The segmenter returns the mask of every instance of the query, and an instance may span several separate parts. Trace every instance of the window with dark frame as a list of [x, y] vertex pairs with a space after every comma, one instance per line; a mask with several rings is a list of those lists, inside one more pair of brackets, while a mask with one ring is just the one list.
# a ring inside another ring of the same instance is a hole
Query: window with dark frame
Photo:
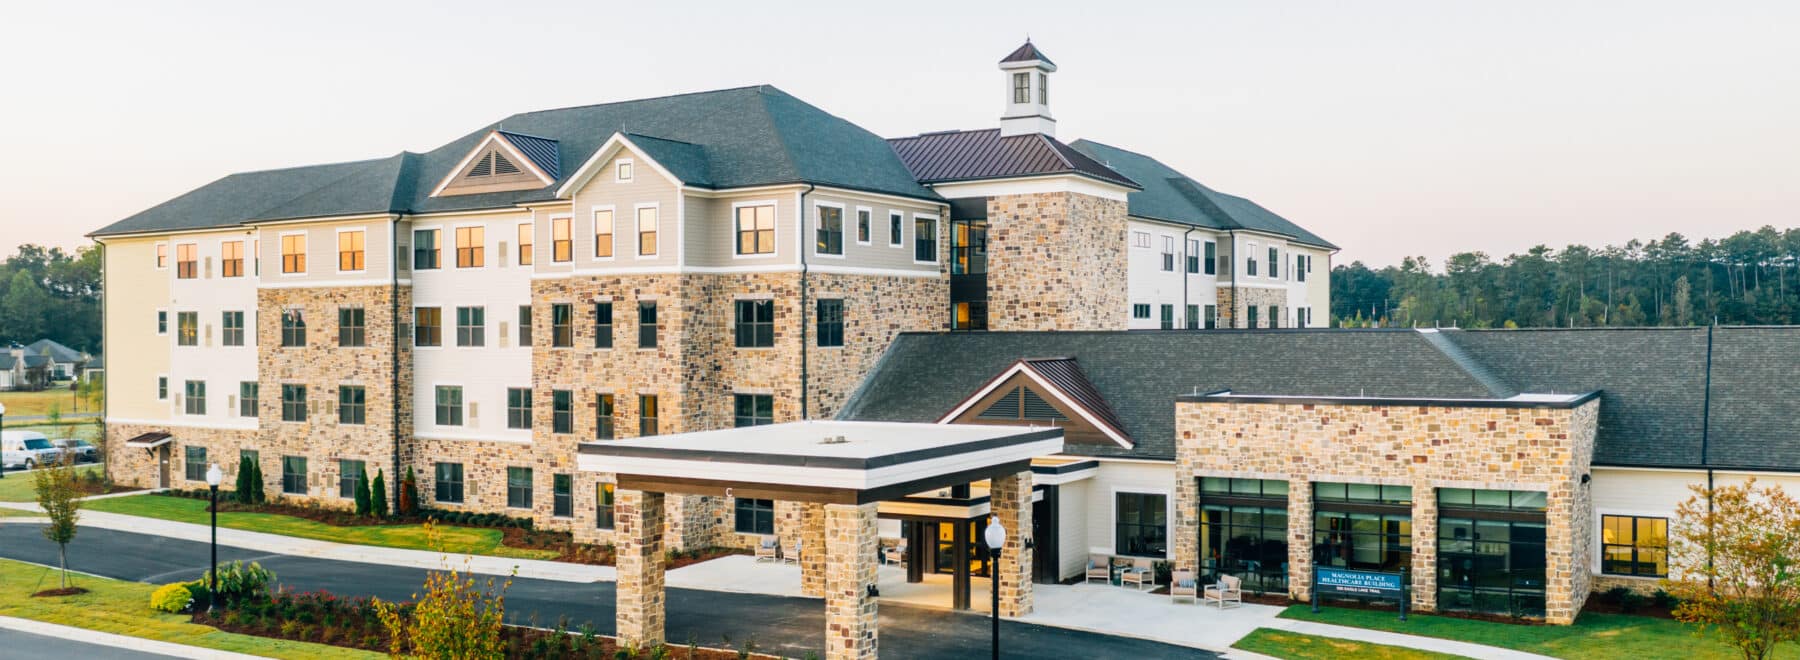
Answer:
[[609, 349], [613, 347], [614, 341], [613, 314], [613, 302], [595, 302], [593, 310], [594, 334], [594, 348]]
[[1247, 250], [1245, 256], [1246, 260], [1245, 271], [1246, 275], [1255, 277], [1258, 273], [1258, 262], [1254, 255], [1254, 250], [1253, 246], [1251, 250]]
[[254, 381], [244, 381], [240, 383], [239, 406], [239, 416], [253, 418], [259, 415], [258, 407], [260, 383]]
[[1217, 244], [1211, 240], [1204, 243], [1204, 259], [1202, 264], [1204, 273], [1208, 275], [1216, 275], [1217, 271]]
[[743, 427], [773, 424], [773, 396], [766, 394], [734, 394], [734, 427]]
[[532, 309], [530, 305], [521, 305], [518, 309], [518, 346], [529, 348], [532, 344]]
[[596, 398], [595, 406], [596, 412], [596, 439], [612, 439], [616, 438], [616, 432], [614, 416], [616, 411], [614, 394], [599, 394]]
[[1166, 494], [1121, 492], [1116, 494], [1115, 537], [1115, 553], [1122, 555], [1163, 558], [1167, 555], [1167, 525]]
[[338, 308], [338, 339], [340, 347], [361, 347], [366, 346], [366, 318], [364, 308], [357, 306], [348, 306]]
[[596, 489], [596, 528], [609, 530], [615, 528], [615, 518], [614, 513], [616, 489], [613, 483], [598, 483]]
[[338, 420], [340, 424], [353, 425], [362, 425], [366, 423], [366, 386], [354, 385], [340, 385], [338, 389]]
[[774, 533], [774, 501], [769, 499], [734, 498], [734, 527], [736, 532], [746, 534], [769, 535]]
[[567, 518], [573, 516], [573, 479], [571, 474], [554, 474], [553, 479], [553, 517]]
[[1216, 329], [1217, 325], [1217, 309], [1215, 305], [1204, 305], [1202, 315], [1203, 321], [1205, 329]]
[[281, 324], [281, 347], [301, 347], [306, 345], [306, 324], [303, 309], [286, 309], [282, 311]]
[[658, 422], [659, 416], [657, 395], [647, 395], [639, 395], [639, 436], [653, 436], [658, 434]]
[[282, 491], [287, 494], [306, 494], [307, 469], [307, 458], [300, 456], [283, 456], [282, 461]]
[[459, 386], [436, 386], [434, 390], [434, 401], [435, 423], [440, 426], [463, 426], [463, 388]]
[[843, 208], [828, 206], [816, 206], [816, 236], [815, 253], [825, 255], [843, 255]]
[[840, 347], [844, 345], [844, 301], [840, 299], [822, 299], [817, 300], [816, 307], [816, 329], [817, 345], [821, 347]]
[[1186, 272], [1189, 274], [1198, 274], [1200, 271], [1201, 254], [1200, 249], [1200, 241], [1193, 239], [1186, 240], [1186, 253], [1185, 257], [1186, 265]]
[[872, 209], [858, 209], [856, 212], [856, 239], [859, 244], [867, 244], [871, 242]]
[[165, 376], [159, 376], [157, 379], [157, 400], [168, 400], [168, 378]]
[[456, 331], [457, 347], [480, 347], [485, 345], [485, 307], [457, 307], [456, 312], [456, 318], [457, 324]]
[[168, 313], [164, 310], [158, 310], [156, 314], [156, 319], [157, 327], [156, 334], [161, 335], [165, 335], [168, 330]]
[[185, 448], [184, 455], [184, 475], [187, 480], [194, 481], [203, 481], [208, 467], [206, 463], [207, 450], [203, 447], [190, 446]]
[[1295, 262], [1295, 266], [1293, 274], [1295, 280], [1301, 282], [1306, 281], [1306, 276], [1310, 269], [1311, 256], [1307, 255], [1301, 254], [1294, 256]]
[[890, 212], [890, 246], [897, 247], [903, 245], [903, 237], [904, 215], [899, 212]]
[[1602, 572], [1607, 574], [1666, 577], [1668, 571], [1668, 518], [1615, 515], [1602, 515]]
[[1174, 316], [1175, 306], [1171, 304], [1164, 304], [1160, 306], [1160, 328], [1164, 330], [1171, 330], [1175, 328], [1175, 321]]
[[936, 219], [927, 217], [915, 217], [915, 248], [914, 261], [936, 263], [938, 257], [937, 250], [937, 240]]
[[1257, 328], [1259, 323], [1258, 316], [1258, 309], [1255, 305], [1246, 306], [1246, 319], [1248, 328]]
[[440, 229], [422, 229], [413, 231], [413, 270], [431, 270], [440, 268], [438, 237]]
[[532, 425], [532, 392], [530, 388], [507, 388], [507, 429], [530, 429]]
[[658, 320], [657, 301], [639, 301], [638, 306], [638, 348], [657, 348]]
[[562, 434], [573, 433], [573, 405], [572, 390], [552, 390], [553, 405], [552, 412], [552, 432]]
[[[346, 499], [355, 499], [357, 491], [364, 489], [364, 481], [366, 477], [366, 463], [361, 460], [339, 459], [339, 497]], [[376, 498], [384, 495], [377, 493]]]
[[222, 313], [221, 334], [221, 344], [225, 346], [245, 346], [244, 312], [240, 311], [227, 311]]
[[297, 384], [281, 384], [282, 408], [282, 422], [305, 422], [307, 418], [306, 386]]
[[742, 206], [735, 209], [736, 251], [737, 255], [759, 255], [775, 253], [775, 205], [756, 205], [754, 206]]
[[1279, 267], [1280, 263], [1278, 249], [1271, 246], [1268, 250], [1268, 275], [1271, 279], [1275, 279], [1279, 278]]
[[1200, 306], [1191, 304], [1185, 306], [1185, 328], [1191, 330], [1200, 328]]
[[1173, 272], [1175, 268], [1175, 238], [1171, 236], [1163, 236], [1161, 258], [1162, 256], [1161, 269], [1165, 272]]
[[1151, 318], [1151, 305], [1147, 304], [1132, 304], [1132, 315], [1134, 319], [1147, 319]]
[[462, 463], [448, 463], [440, 462], [435, 464], [434, 469], [435, 474], [433, 491], [434, 501], [441, 503], [462, 503], [464, 499], [464, 488], [463, 467]]
[[533, 469], [529, 467], [507, 467], [507, 508], [528, 509], [532, 507], [533, 493]]
[[189, 380], [184, 382], [184, 413], [190, 415], [204, 415], [206, 411], [206, 393], [205, 382]]
[[177, 338], [179, 346], [198, 346], [198, 312], [177, 312]]
[[415, 346], [426, 347], [434, 347], [441, 346], [442, 338], [442, 326], [441, 309], [437, 307], [416, 307], [414, 315], [414, 338]]
[[1279, 306], [1271, 305], [1268, 308], [1268, 328], [1280, 328], [1280, 310]]
[[567, 303], [556, 303], [551, 306], [552, 318], [552, 347], [573, 347], [572, 320], [572, 305]]
[[734, 334], [736, 348], [765, 348], [773, 346], [774, 320], [774, 308], [772, 300], [734, 300], [735, 317]]

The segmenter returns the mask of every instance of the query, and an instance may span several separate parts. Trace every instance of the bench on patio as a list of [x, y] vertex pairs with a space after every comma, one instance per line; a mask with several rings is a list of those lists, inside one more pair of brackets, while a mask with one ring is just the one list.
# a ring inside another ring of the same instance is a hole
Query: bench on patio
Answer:
[[1191, 602], [1197, 602], [1198, 594], [1198, 584], [1193, 571], [1173, 571], [1171, 577], [1170, 592], [1171, 602], [1185, 598]]
[[1230, 575], [1220, 575], [1217, 584], [1206, 587], [1203, 594], [1203, 598], [1206, 603], [1216, 604], [1219, 609], [1224, 609], [1227, 603], [1242, 605], [1241, 579]]
[[755, 557], [756, 562], [766, 561], [775, 562], [779, 560], [778, 553], [778, 540], [774, 537], [763, 537], [756, 548]]

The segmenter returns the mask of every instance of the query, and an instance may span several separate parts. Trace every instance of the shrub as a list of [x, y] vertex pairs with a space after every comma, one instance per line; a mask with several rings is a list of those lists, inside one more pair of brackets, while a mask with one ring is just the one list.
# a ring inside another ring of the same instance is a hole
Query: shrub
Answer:
[[357, 480], [354, 489], [354, 513], [359, 516], [365, 516], [371, 514], [371, 499], [366, 469], [358, 470]]
[[1603, 596], [1605, 602], [1622, 607], [1627, 596], [1632, 593], [1630, 589], [1626, 587], [1620, 586], [1609, 589], [1605, 592]]
[[1632, 591], [1628, 591], [1619, 598], [1619, 605], [1621, 612], [1629, 614], [1640, 610], [1646, 603], [1648, 599], [1641, 594]]
[[409, 466], [402, 480], [400, 497], [398, 507], [398, 513], [404, 516], [411, 516], [419, 511], [416, 479], [413, 468]]
[[183, 584], [188, 590], [196, 606], [206, 605], [210, 603], [211, 592], [207, 586], [207, 580], [203, 579], [190, 582]]
[[[275, 574], [254, 562], [247, 564], [235, 561], [220, 567], [217, 582], [220, 599], [227, 603], [235, 603], [249, 599], [260, 599], [268, 594], [269, 586], [275, 579]], [[211, 572], [201, 579], [206, 583], [211, 583]]]
[[150, 604], [154, 610], [170, 613], [179, 613], [186, 610], [192, 603], [193, 599], [189, 590], [182, 583], [172, 583], [164, 585], [153, 592]]
[[254, 474], [253, 465], [248, 456], [244, 455], [240, 457], [235, 484], [235, 498], [241, 504], [252, 504], [253, 492], [251, 480]]
[[389, 504], [383, 471], [379, 469], [371, 485], [370, 497], [371, 511], [377, 518], [386, 518], [389, 514]]
[[1673, 610], [1679, 604], [1679, 600], [1665, 590], [1661, 589], [1656, 589], [1650, 598], [1652, 602], [1656, 607]]

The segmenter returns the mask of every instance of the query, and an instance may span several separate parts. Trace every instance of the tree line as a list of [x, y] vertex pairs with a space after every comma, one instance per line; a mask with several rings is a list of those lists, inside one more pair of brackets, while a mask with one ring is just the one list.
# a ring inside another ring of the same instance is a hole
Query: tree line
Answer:
[[1703, 239], [1696, 243], [1681, 234], [1598, 249], [1572, 244], [1559, 251], [1540, 245], [1497, 261], [1480, 251], [1451, 254], [1440, 273], [1423, 257], [1407, 257], [1398, 265], [1373, 270], [1359, 261], [1332, 269], [1331, 280], [1333, 322], [1339, 327], [1573, 327], [1731, 324], [1740, 325], [1800, 324], [1800, 228], [1780, 230], [1767, 226], [1755, 231], [1741, 231], [1722, 239]]
[[30, 343], [46, 337], [77, 350], [97, 354], [101, 353], [101, 312], [100, 308], [101, 268], [100, 249], [85, 245], [71, 254], [59, 248], [28, 244], [19, 246], [17, 252], [0, 263], [0, 347]]

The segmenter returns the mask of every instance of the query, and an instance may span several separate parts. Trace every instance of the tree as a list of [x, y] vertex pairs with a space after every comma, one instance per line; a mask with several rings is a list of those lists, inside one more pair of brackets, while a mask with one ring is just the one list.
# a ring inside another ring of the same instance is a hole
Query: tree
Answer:
[[354, 507], [356, 515], [369, 515], [371, 511], [371, 486], [365, 469], [359, 468], [354, 488]]
[[260, 461], [254, 460], [250, 462], [251, 479], [249, 485], [250, 499], [250, 503], [255, 504], [261, 504], [266, 503], [266, 498], [263, 474], [260, 467]]
[[1669, 575], [1664, 588], [1681, 601], [1672, 614], [1679, 620], [1717, 629], [1749, 660], [1761, 660], [1770, 656], [1777, 645], [1800, 639], [1800, 504], [1777, 486], [1762, 488], [1752, 478], [1742, 484], [1720, 486], [1710, 490], [1700, 485], [1691, 486], [1695, 494], [1677, 508], [1669, 545]]
[[234, 499], [241, 504], [253, 504], [253, 491], [251, 485], [251, 479], [254, 473], [254, 468], [248, 455], [241, 455], [235, 479]]
[[22, 344], [28, 344], [43, 336], [46, 327], [45, 322], [49, 315], [50, 297], [28, 271], [18, 270], [11, 276], [5, 295], [0, 300], [0, 328], [4, 328], [9, 340]]
[[38, 504], [43, 510], [50, 522], [43, 530], [44, 537], [59, 546], [59, 557], [61, 565], [61, 588], [68, 588], [66, 546], [76, 537], [82, 493], [77, 486], [75, 471], [69, 459], [65, 458], [54, 465], [40, 469], [33, 473], [34, 487]]
[[408, 466], [403, 477], [398, 505], [398, 513], [403, 516], [410, 516], [418, 513], [418, 494], [415, 474], [412, 467]]
[[[506, 657], [506, 649], [501, 635], [504, 617], [505, 591], [510, 587], [511, 579], [498, 583], [491, 577], [481, 582], [467, 576], [469, 559], [465, 558], [465, 566], [461, 572], [447, 562], [443, 570], [429, 572], [422, 591], [410, 611], [378, 598], [371, 601], [391, 637], [390, 656], [397, 658], [453, 658], [474, 660]], [[439, 530], [428, 521], [425, 528], [430, 546], [443, 552]]]
[[372, 513], [379, 518], [387, 518], [389, 511], [388, 500], [385, 494], [386, 490], [383, 472], [379, 469], [372, 483], [369, 497], [372, 508]]

